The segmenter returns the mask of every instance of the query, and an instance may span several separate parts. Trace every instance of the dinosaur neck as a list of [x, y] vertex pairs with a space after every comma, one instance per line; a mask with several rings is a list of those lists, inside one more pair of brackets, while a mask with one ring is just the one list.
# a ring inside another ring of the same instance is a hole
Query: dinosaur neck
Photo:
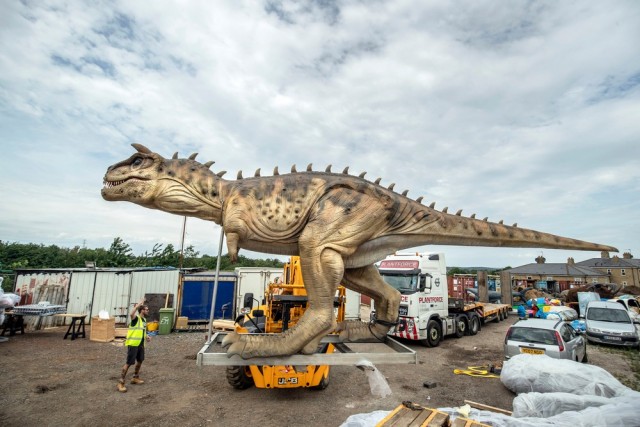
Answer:
[[220, 225], [222, 217], [223, 196], [221, 193], [225, 183], [213, 173], [198, 180], [194, 180], [186, 183], [171, 179], [165, 181], [163, 189], [150, 207], [178, 215], [185, 216], [196, 217], [204, 220], [213, 221]]

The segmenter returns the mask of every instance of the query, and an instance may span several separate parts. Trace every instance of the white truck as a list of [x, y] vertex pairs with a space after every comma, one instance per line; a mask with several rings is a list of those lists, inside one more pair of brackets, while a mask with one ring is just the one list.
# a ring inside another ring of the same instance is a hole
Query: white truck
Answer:
[[379, 272], [385, 281], [401, 293], [398, 324], [389, 331], [390, 336], [417, 341], [428, 347], [438, 346], [443, 337], [451, 335], [458, 337], [477, 334], [485, 322], [492, 320], [496, 322], [506, 319], [511, 311], [510, 305], [478, 302], [465, 303], [462, 299], [449, 298], [447, 282], [445, 257], [443, 253], [397, 253], [387, 257], [379, 263]]

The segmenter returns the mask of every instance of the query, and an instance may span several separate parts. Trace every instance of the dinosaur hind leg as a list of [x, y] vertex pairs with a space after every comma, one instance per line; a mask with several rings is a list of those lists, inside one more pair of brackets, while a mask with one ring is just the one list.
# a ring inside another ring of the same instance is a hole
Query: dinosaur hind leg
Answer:
[[334, 250], [329, 248], [324, 248], [317, 250], [301, 250], [301, 266], [308, 298], [307, 309], [295, 326], [281, 334], [268, 335], [228, 334], [222, 344], [224, 348], [228, 346], [227, 355], [237, 354], [246, 359], [254, 357], [283, 356], [294, 354], [300, 352], [307, 354], [315, 353], [321, 340], [327, 334], [335, 330], [337, 325], [334, 314], [333, 303], [337, 287], [344, 272], [344, 267], [341, 256]]
[[359, 321], [348, 321], [342, 322], [335, 331], [340, 332], [341, 341], [351, 341], [368, 340], [372, 338], [383, 339], [390, 328], [390, 325], [395, 323], [398, 318], [399, 305], [401, 296], [399, 292], [383, 280], [375, 267], [372, 265], [367, 267], [352, 269], [347, 269], [343, 278], [343, 283], [347, 288], [371, 297], [375, 301], [376, 313], [376, 318], [378, 322], [371, 324]]

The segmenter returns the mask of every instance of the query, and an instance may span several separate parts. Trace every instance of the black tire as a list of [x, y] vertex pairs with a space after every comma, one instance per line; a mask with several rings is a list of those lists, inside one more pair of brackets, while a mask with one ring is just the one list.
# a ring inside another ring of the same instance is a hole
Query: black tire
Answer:
[[469, 335], [476, 335], [480, 330], [480, 321], [479, 317], [474, 315], [475, 316], [472, 316], [469, 322]]
[[469, 325], [468, 320], [466, 316], [459, 316], [456, 320], [456, 330], [455, 335], [457, 338], [461, 338], [462, 336], [469, 335]]
[[427, 339], [423, 340], [425, 345], [429, 347], [437, 347], [442, 339], [442, 331], [440, 323], [434, 319], [428, 321], [427, 328]]
[[254, 381], [253, 381], [249, 366], [228, 366], [226, 371], [226, 375], [228, 383], [234, 388], [240, 390], [244, 390], [254, 385]]
[[311, 391], [312, 390], [320, 391], [326, 389], [329, 385], [330, 381], [329, 380], [329, 373], [327, 373], [327, 376], [322, 378], [318, 385], [310, 387]]

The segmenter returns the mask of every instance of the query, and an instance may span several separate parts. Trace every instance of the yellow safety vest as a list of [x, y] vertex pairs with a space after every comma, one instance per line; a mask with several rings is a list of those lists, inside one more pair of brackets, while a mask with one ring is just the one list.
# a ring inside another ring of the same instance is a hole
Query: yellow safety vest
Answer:
[[125, 342], [125, 346], [133, 346], [138, 347], [146, 338], [146, 328], [147, 324], [145, 319], [137, 315], [137, 321], [135, 326], [129, 326]]

